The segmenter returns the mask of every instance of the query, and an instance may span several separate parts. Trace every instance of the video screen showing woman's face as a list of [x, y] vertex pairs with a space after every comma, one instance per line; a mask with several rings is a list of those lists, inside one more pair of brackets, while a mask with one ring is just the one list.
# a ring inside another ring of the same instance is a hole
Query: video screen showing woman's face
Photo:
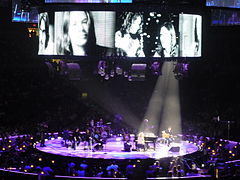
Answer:
[[[98, 55], [103, 56], [146, 57], [200, 57], [202, 44], [201, 43], [202, 34], [201, 32], [202, 20], [200, 15], [188, 14], [180, 14], [156, 12], [135, 12], [125, 11], [121, 12], [111, 11], [58, 11], [51, 13], [41, 13], [39, 17], [48, 16], [49, 22], [47, 24], [43, 17], [39, 22], [39, 55], [59, 55], [82, 56], [94, 56]], [[115, 52], [110, 55], [105, 52]]]

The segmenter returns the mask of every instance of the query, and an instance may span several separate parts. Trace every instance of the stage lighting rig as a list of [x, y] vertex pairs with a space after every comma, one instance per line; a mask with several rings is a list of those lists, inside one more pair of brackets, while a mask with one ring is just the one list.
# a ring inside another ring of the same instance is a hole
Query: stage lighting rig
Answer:
[[174, 69], [173, 71], [175, 78], [179, 80], [187, 76], [188, 75], [189, 65], [188, 63], [182, 63], [176, 62], [174, 65]]
[[102, 76], [102, 77], [106, 75], [107, 66], [107, 62], [103, 60], [100, 60], [98, 63], [98, 74]]
[[150, 67], [150, 68], [152, 75], [153, 75], [157, 76], [162, 74], [161, 70], [162, 64], [161, 62], [157, 61], [156, 61], [152, 63]]

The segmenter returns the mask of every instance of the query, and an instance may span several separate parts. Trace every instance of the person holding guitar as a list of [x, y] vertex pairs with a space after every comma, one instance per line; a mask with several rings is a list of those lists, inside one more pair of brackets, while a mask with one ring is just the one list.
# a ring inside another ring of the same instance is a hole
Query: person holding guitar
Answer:
[[173, 142], [174, 139], [173, 138], [172, 128], [170, 127], [167, 128], [169, 129], [162, 131], [162, 136], [165, 140], [168, 146], [169, 146], [171, 142]]

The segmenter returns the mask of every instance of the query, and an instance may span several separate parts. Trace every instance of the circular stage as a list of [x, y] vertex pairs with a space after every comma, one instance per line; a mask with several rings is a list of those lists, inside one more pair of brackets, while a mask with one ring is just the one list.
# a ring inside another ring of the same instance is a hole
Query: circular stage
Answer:
[[80, 142], [80, 145], [76, 147], [76, 150], [70, 147], [65, 147], [62, 138], [53, 139], [45, 141], [45, 147], [40, 147], [40, 143], [37, 144], [36, 147], [39, 151], [56, 155], [72, 157], [86, 158], [103, 159], [150, 159], [148, 158], [154, 159], [158, 159], [170, 157], [185, 156], [183, 155], [191, 154], [199, 150], [198, 146], [192, 143], [185, 141], [181, 141], [177, 143], [173, 143], [169, 146], [165, 145], [167, 144], [156, 143], [155, 149], [154, 151], [153, 144], [150, 143], [147, 151], [143, 152], [134, 151], [135, 143], [131, 142], [133, 149], [129, 152], [123, 152], [124, 144], [120, 137], [113, 138], [109, 138], [103, 146], [103, 151], [97, 151], [93, 152], [92, 150], [84, 150], [84, 144]]

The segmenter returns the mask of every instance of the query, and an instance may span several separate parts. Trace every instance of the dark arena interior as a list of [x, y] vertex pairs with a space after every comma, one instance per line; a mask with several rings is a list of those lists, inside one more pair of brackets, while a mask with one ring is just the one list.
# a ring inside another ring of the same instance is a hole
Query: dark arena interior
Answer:
[[0, 176], [0, 180], [17, 179], [82, 179], [86, 180], [117, 179], [121, 180], [188, 179], [240, 179], [240, 119], [240, 105], [238, 95], [240, 91], [239, 70], [240, 34], [240, 0], [234, 0], [31, 0], [0, 0], [0, 7]]

